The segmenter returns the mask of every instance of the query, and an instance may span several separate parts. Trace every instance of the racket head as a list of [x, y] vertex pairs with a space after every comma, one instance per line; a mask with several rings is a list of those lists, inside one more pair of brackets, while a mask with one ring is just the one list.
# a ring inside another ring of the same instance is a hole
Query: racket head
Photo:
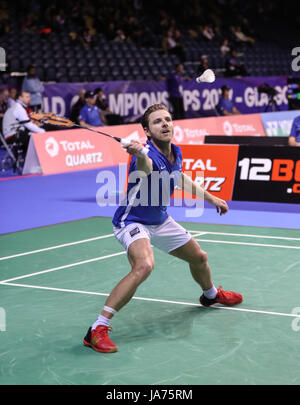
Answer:
[[68, 119], [63, 117], [59, 117], [55, 115], [55, 114], [51, 112], [47, 113], [36, 113], [34, 112], [30, 114], [30, 118], [31, 118], [42, 123], [54, 125], [55, 126], [72, 128], [75, 124], [75, 123]]

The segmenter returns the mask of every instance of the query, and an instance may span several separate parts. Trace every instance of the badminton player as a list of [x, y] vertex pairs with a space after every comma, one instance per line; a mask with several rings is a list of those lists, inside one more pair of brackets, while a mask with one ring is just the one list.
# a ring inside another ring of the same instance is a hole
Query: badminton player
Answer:
[[[163, 251], [188, 263], [192, 277], [201, 290], [200, 303], [206, 307], [218, 303], [231, 306], [241, 303], [243, 299], [241, 294], [230, 291], [224, 291], [220, 286], [217, 290], [213, 282], [211, 270], [208, 262], [207, 253], [203, 250], [192, 236], [167, 213], [166, 206], [156, 204], [145, 206], [134, 204], [142, 188], [143, 179], [138, 182], [128, 182], [126, 204], [122, 204], [116, 211], [112, 221], [115, 236], [126, 250], [131, 270], [114, 288], [107, 299], [101, 313], [90, 328], [83, 340], [84, 344], [99, 352], [111, 353], [118, 350], [117, 345], [111, 341], [108, 332], [112, 331], [110, 324], [112, 317], [119, 311], [131, 300], [140, 284], [147, 279], [154, 267], [154, 257], [151, 244]], [[151, 190], [151, 176], [155, 171], [160, 172], [177, 173], [177, 180], [170, 181], [169, 192], [169, 198], [173, 193], [177, 181], [181, 188], [191, 190], [194, 195], [199, 195], [201, 191], [205, 201], [216, 207], [217, 211], [220, 215], [227, 214], [228, 206], [225, 201], [212, 195], [194, 183], [189, 177], [182, 173], [182, 155], [180, 147], [172, 144], [173, 130], [172, 116], [163, 104], [155, 104], [147, 109], [142, 118], [142, 125], [147, 138], [147, 146], [150, 150], [146, 156], [140, 152], [145, 146], [138, 141], [133, 141], [126, 147], [127, 151], [132, 157], [129, 169], [129, 176], [136, 171], [141, 172], [148, 181], [148, 189], [150, 193], [158, 193], [161, 201], [164, 185], [156, 190]]]

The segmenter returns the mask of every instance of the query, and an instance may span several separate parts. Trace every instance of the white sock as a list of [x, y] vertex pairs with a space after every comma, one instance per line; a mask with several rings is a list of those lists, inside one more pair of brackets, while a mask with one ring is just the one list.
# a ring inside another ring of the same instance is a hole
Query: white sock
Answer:
[[207, 290], [204, 290], [203, 292], [205, 297], [209, 299], [214, 299], [216, 296], [218, 292], [215, 286], [213, 284], [213, 287]]
[[101, 315], [99, 315], [98, 319], [96, 321], [92, 326], [92, 330], [94, 330], [97, 326], [101, 325], [105, 326], [109, 326], [110, 324], [111, 319], [105, 317]]
[[[109, 326], [110, 324], [111, 319], [108, 318], [103, 316], [100, 314], [98, 317], [98, 318], [94, 324], [92, 326], [92, 330], [94, 330], [97, 326], [101, 325], [105, 326]], [[110, 313], [114, 315], [117, 311], [114, 309], [110, 307], [106, 306], [105, 305], [103, 309], [105, 310], [105, 311]]]

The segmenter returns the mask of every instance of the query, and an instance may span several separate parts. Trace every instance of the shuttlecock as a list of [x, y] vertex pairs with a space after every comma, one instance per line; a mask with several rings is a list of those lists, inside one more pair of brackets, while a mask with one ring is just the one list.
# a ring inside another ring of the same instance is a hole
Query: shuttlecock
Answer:
[[210, 69], [206, 69], [201, 76], [197, 77], [196, 80], [198, 83], [205, 82], [211, 83], [215, 81], [215, 76], [214, 72]]

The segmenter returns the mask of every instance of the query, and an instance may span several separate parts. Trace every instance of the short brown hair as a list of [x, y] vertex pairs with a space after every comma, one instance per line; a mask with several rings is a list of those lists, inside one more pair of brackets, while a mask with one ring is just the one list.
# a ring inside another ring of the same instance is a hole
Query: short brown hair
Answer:
[[17, 98], [21, 97], [21, 95], [22, 97], [24, 93], [26, 93], [30, 94], [30, 92], [25, 90], [20, 90], [17, 94]]
[[150, 114], [156, 111], [160, 110], [164, 110], [168, 111], [167, 107], [163, 104], [155, 104], [151, 106], [145, 111], [145, 112], [142, 117], [141, 122], [142, 127], [145, 128], [149, 129], [149, 118]]

